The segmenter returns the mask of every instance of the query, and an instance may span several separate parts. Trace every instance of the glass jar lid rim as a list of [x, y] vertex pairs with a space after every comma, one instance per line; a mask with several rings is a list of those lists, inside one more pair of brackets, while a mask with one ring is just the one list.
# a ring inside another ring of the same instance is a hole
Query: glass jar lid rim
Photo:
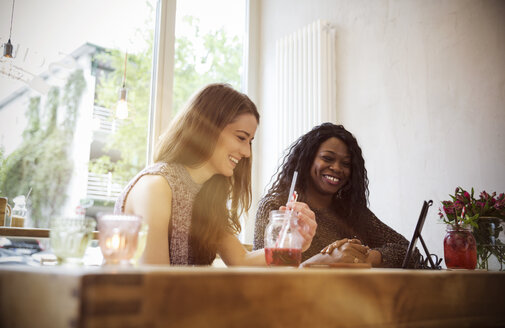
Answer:
[[269, 218], [272, 219], [276, 220], [279, 219], [297, 219], [297, 217], [294, 211], [288, 210], [272, 210], [274, 211], [270, 211]]
[[457, 225], [453, 224], [448, 224], [446, 228], [448, 230], [472, 230], [472, 226], [469, 224], [461, 224]]

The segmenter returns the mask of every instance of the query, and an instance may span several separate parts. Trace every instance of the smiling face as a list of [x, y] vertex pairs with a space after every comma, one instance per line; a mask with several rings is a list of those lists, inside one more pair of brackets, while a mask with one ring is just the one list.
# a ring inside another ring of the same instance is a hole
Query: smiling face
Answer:
[[317, 193], [322, 196], [332, 196], [346, 184], [349, 182], [351, 171], [351, 156], [345, 143], [341, 140], [332, 136], [321, 144], [317, 152], [310, 170], [310, 176], [309, 189]]
[[243, 114], [236, 117], [236, 119], [225, 127], [220, 134], [214, 151], [209, 161], [209, 162], [214, 174], [221, 174], [228, 177], [233, 176], [233, 171], [241, 159], [251, 157], [251, 143], [254, 137], [258, 123], [254, 115], [250, 114]]

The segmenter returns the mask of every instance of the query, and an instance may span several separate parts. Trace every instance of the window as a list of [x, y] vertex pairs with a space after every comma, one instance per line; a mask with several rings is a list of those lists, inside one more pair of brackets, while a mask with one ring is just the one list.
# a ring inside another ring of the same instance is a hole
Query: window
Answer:
[[177, 3], [175, 34], [174, 80], [173, 113], [181, 109], [189, 97], [196, 91], [208, 83], [217, 82], [223, 82], [231, 84], [236, 90], [242, 90], [243, 60], [243, 49], [245, 26], [245, 1], [227, 0], [206, 1], [202, 0], [185, 0]]
[[[155, 24], [157, 1], [120, 0], [110, 1], [93, 0], [72, 2], [61, 0], [45, 1], [28, 0], [15, 2], [11, 38], [14, 48], [14, 59], [2, 58], [0, 62], [0, 158], [1, 162], [0, 181], [0, 195], [8, 197], [11, 204], [13, 197], [30, 193], [28, 202], [30, 213], [27, 226], [47, 227], [51, 217], [74, 214], [78, 205], [85, 206], [93, 205], [88, 214], [101, 210], [109, 210], [116, 196], [132, 173], [145, 166], [145, 154], [147, 146], [147, 119], [149, 112], [153, 39]], [[126, 83], [129, 114], [127, 119], [116, 119], [115, 111], [119, 89], [123, 84], [125, 53], [128, 53], [126, 69]], [[3, 22], [10, 22], [12, 1], [1, 1], [0, 10]], [[8, 25], [1, 33], [1, 44], [7, 42]]]
[[[210, 82], [226, 82], [242, 90], [246, 1], [229, 0], [209, 1], [179, 1], [175, 12], [175, 0], [119, 0], [107, 1], [93, 0], [74, 2], [55, 0], [48, 2], [26, 0], [15, 2], [12, 32], [15, 59], [0, 58], [0, 196], [8, 197], [11, 204], [14, 197], [30, 193], [28, 204], [30, 214], [26, 226], [47, 227], [51, 217], [74, 214], [78, 205], [88, 207], [85, 215], [94, 216], [100, 211], [111, 211], [116, 197], [130, 178], [146, 165], [155, 140], [173, 116], [194, 92]], [[3, 1], [0, 5], [0, 43], [7, 43], [12, 1]], [[123, 81], [127, 90], [128, 118], [117, 118], [116, 106]]]

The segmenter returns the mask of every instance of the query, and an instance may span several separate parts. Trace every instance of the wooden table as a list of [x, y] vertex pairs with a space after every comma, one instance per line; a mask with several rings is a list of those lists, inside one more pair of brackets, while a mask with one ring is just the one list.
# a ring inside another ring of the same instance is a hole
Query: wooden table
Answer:
[[138, 268], [118, 268], [108, 267], [85, 268], [0, 266], [0, 327], [239, 327], [418, 327], [505, 326], [505, 273], [478, 271], [422, 271], [391, 269], [350, 269], [216, 268], [147, 266]]
[[[50, 234], [50, 230], [42, 228], [28, 228], [12, 227], [8, 227], [2, 226], [0, 229], [0, 236], [8, 237], [23, 238], [33, 238], [37, 239], [44, 238], [49, 238]], [[93, 239], [98, 239], [98, 231], [93, 231]]]
[[39, 238], [49, 238], [49, 229], [37, 228], [28, 228], [8, 227], [2, 226], [0, 229], [0, 236], [10, 237]]

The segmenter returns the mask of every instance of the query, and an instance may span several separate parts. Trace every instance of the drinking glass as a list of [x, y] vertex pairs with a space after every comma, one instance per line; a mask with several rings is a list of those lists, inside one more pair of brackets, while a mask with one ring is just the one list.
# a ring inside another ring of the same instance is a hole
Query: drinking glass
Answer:
[[99, 244], [104, 258], [105, 264], [132, 264], [135, 253], [137, 249], [139, 234], [142, 224], [142, 217], [135, 215], [100, 214], [98, 218]]
[[464, 225], [457, 226], [451, 225], [447, 225], [447, 233], [444, 239], [444, 257], [447, 268], [452, 269], [468, 269], [472, 270], [475, 269], [477, 262], [477, 257], [476, 242], [470, 226]]
[[138, 265], [139, 260], [143, 253], [145, 249], [147, 237], [148, 230], [148, 226], [147, 223], [143, 222], [139, 231], [137, 247], [135, 253], [133, 257], [133, 264]]
[[93, 236], [93, 232], [96, 225], [95, 219], [90, 218], [56, 218], [51, 220], [50, 229], [50, 244], [53, 252], [56, 256], [58, 260], [58, 263], [77, 264], [81, 264], [86, 250]]
[[11, 207], [8, 203], [8, 198], [4, 197], [0, 197], [0, 226], [10, 226], [11, 211]]
[[299, 232], [300, 226], [298, 222], [298, 219], [291, 210], [276, 210], [270, 212], [269, 221], [265, 231], [265, 255], [266, 263], [270, 266], [291, 266], [298, 267], [301, 262], [301, 253], [303, 240]]

